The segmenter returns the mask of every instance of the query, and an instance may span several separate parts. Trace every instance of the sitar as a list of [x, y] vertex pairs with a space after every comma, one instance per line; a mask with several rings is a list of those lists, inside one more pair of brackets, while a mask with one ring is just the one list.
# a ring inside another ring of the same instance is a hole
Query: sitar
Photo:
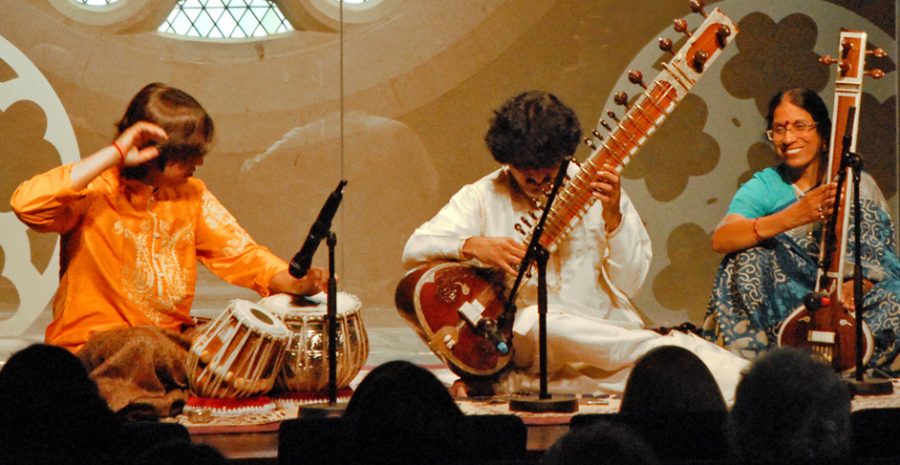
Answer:
[[[846, 154], [855, 153], [864, 75], [880, 78], [883, 74], [880, 70], [864, 71], [866, 54], [881, 56], [885, 53], [879, 49], [867, 51], [867, 33], [859, 31], [843, 31], [840, 35], [839, 55], [836, 59], [826, 55], [820, 61], [825, 64], [838, 64], [826, 178], [827, 182], [840, 182], [833, 216], [824, 224], [815, 289], [783, 322], [778, 333], [778, 345], [807, 348], [822, 355], [836, 371], [844, 372], [855, 368], [857, 350], [861, 352], [864, 365], [871, 358], [874, 348], [872, 332], [863, 321], [861, 334], [857, 334], [856, 314], [844, 308], [843, 289], [851, 206], [850, 202], [854, 197], [851, 168], [841, 161]], [[856, 302], [861, 309], [862, 303]]]
[[[592, 153], [560, 188], [545, 222], [539, 244], [551, 254], [595, 202], [590, 185], [593, 172], [606, 164], [620, 173], [708, 69], [710, 65], [734, 38], [739, 28], [718, 9], [706, 14], [701, 1], [691, 1], [692, 10], [706, 18], [693, 33], [684, 19], [675, 19], [674, 30], [687, 36], [686, 42], [676, 53], [671, 39], [660, 38], [660, 49], [673, 55], [652, 83], [646, 85], [639, 70], [628, 72], [629, 81], [643, 88], [641, 94], [632, 100], [622, 91], [613, 96], [615, 103], [626, 108], [621, 118], [611, 111], [607, 113], [615, 123], [615, 127], [602, 119], [599, 124], [609, 132], [605, 137], [595, 130], [593, 134], [599, 144], [591, 139], [584, 140], [592, 149]], [[509, 277], [498, 270], [480, 268], [456, 262], [436, 262], [422, 265], [410, 271], [399, 283], [395, 296], [395, 303], [400, 313], [430, 348], [450, 369], [463, 378], [492, 375], [503, 369], [512, 357], [512, 330], [515, 306], [506, 306]], [[539, 216], [529, 212], [514, 227], [523, 237], [523, 244], [528, 245]]]

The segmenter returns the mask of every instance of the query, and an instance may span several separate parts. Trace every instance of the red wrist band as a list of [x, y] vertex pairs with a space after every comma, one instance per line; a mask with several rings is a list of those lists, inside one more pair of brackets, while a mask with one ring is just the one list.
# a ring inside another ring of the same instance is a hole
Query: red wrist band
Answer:
[[126, 155], [122, 148], [114, 141], [112, 144], [117, 150], [121, 157], [120, 165], [124, 165], [126, 157]]
[[753, 232], [758, 241], [762, 241], [763, 239], [759, 232], [758, 233], [757, 224], [759, 218], [755, 218], [752, 223], [753, 228]]

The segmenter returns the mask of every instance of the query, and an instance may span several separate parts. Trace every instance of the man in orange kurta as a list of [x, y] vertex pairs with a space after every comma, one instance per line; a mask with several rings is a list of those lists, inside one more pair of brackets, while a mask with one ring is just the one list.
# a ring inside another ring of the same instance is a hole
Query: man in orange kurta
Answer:
[[145, 87], [133, 99], [118, 126], [120, 134], [113, 144], [78, 162], [50, 170], [20, 184], [10, 202], [19, 219], [38, 232], [55, 232], [61, 234], [60, 283], [53, 306], [54, 318], [46, 331], [46, 342], [77, 352], [94, 333], [127, 327], [153, 326], [178, 332], [194, 323], [189, 314], [194, 295], [198, 260], [223, 280], [257, 291], [262, 296], [279, 292], [310, 294], [326, 288], [325, 270], [317, 267], [300, 280], [289, 275], [286, 262], [256, 243], [193, 173], [202, 162], [214, 133], [211, 119], [196, 99], [177, 89], [156, 82]]
[[77, 352], [93, 333], [124, 327], [155, 326], [180, 332], [182, 327], [194, 324], [190, 315], [198, 260], [225, 281], [257, 291], [262, 296], [268, 295], [271, 278], [289, 268], [284, 261], [256, 243], [199, 179], [190, 178], [184, 184], [157, 189], [139, 182], [121, 180], [118, 167], [109, 168], [82, 189], [74, 191], [70, 175], [73, 165], [66, 165], [37, 176], [22, 184], [16, 191], [11, 202], [19, 218], [36, 231], [61, 233], [60, 284], [54, 303], [54, 318], [46, 331], [46, 342]]
[[113, 144], [75, 163], [58, 167], [22, 183], [12, 196], [11, 205], [19, 218], [36, 231], [61, 234], [60, 285], [53, 304], [53, 320], [46, 330], [46, 343], [64, 347], [80, 356], [114, 411], [130, 405], [151, 405], [159, 416], [178, 411], [178, 401], [186, 396], [185, 359], [190, 340], [179, 333], [194, 324], [190, 312], [194, 295], [198, 261], [227, 282], [256, 290], [262, 297], [272, 293], [313, 294], [327, 289], [328, 271], [316, 266], [299, 279], [290, 275], [287, 263], [256, 243], [193, 173], [202, 162], [213, 137], [212, 120], [193, 97], [168, 85], [151, 83], [133, 98], [118, 126], [119, 134]]

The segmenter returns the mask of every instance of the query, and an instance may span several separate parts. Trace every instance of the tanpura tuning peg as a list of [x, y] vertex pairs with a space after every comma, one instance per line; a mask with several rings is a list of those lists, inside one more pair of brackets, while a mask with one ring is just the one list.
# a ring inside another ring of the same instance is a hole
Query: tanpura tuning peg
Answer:
[[875, 79], [879, 79], [883, 77], [885, 74], [881, 69], [876, 68], [869, 71], [865, 71], [864, 74], [871, 77]]
[[704, 6], [703, 2], [698, 0], [691, 0], [690, 5], [692, 12], [701, 14], [704, 18], [708, 18], [708, 14], [703, 10], [703, 6]]
[[620, 92], [614, 95], [614, 102], [618, 105], [623, 106], [627, 108], [629, 107], [628, 103], [628, 95], [624, 92]]
[[879, 48], [877, 48], [872, 50], [867, 50], [866, 53], [868, 55], [872, 55], [878, 58], [882, 58], [888, 55], [886, 53], [883, 49]]
[[845, 62], [832, 57], [829, 55], [825, 55], [818, 60], [823, 64], [826, 65], [838, 64], [840, 72], [846, 72], [850, 68], [849, 64]]
[[843, 41], [841, 44], [841, 52], [842, 56], [846, 57], [849, 52], [849, 51], [853, 49], [853, 43], [849, 41]]
[[612, 130], [611, 126], [604, 120], [600, 120], [600, 123], [606, 130], [611, 132]]
[[688, 25], [686, 20], [682, 19], [675, 19], [674, 22], [674, 30], [677, 32], [683, 33], [690, 38], [692, 34], [688, 29]]
[[600, 132], [595, 129], [592, 129], [591, 133], [601, 141], [605, 140], [604, 139], [600, 133]]
[[673, 40], [666, 38], [659, 38], [659, 47], [662, 51], [667, 52], [674, 55], [673, 44]]
[[620, 122], [615, 113], [611, 110], [609, 110], [608, 112], [607, 110], [607, 115], [612, 119], [618, 123]]
[[643, 81], [641, 71], [633, 70], [628, 73], [628, 78], [631, 83], [639, 85], [647, 91], [647, 87]]
[[593, 150], [596, 150], [596, 146], [595, 145], [591, 139], [586, 137], [583, 141], [588, 146]]

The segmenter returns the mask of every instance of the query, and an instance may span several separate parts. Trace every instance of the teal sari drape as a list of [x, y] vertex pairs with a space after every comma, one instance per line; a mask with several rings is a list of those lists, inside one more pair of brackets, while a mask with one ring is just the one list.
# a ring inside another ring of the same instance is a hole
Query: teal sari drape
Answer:
[[[743, 357], [750, 359], [777, 343], [777, 332], [784, 319], [800, 305], [804, 296], [814, 290], [821, 229], [820, 225], [804, 226], [763, 241], [756, 246], [726, 255], [720, 266], [711, 295], [703, 335]], [[863, 277], [876, 284], [863, 298], [863, 318], [873, 333], [876, 350], [868, 366], [888, 371], [900, 348], [898, 337], [900, 330], [900, 261], [897, 254], [893, 222], [880, 202], [861, 198], [862, 224], [862, 259]], [[848, 232], [848, 252], [845, 275], [851, 276], [855, 257], [852, 247], [857, 229], [852, 220]]]

